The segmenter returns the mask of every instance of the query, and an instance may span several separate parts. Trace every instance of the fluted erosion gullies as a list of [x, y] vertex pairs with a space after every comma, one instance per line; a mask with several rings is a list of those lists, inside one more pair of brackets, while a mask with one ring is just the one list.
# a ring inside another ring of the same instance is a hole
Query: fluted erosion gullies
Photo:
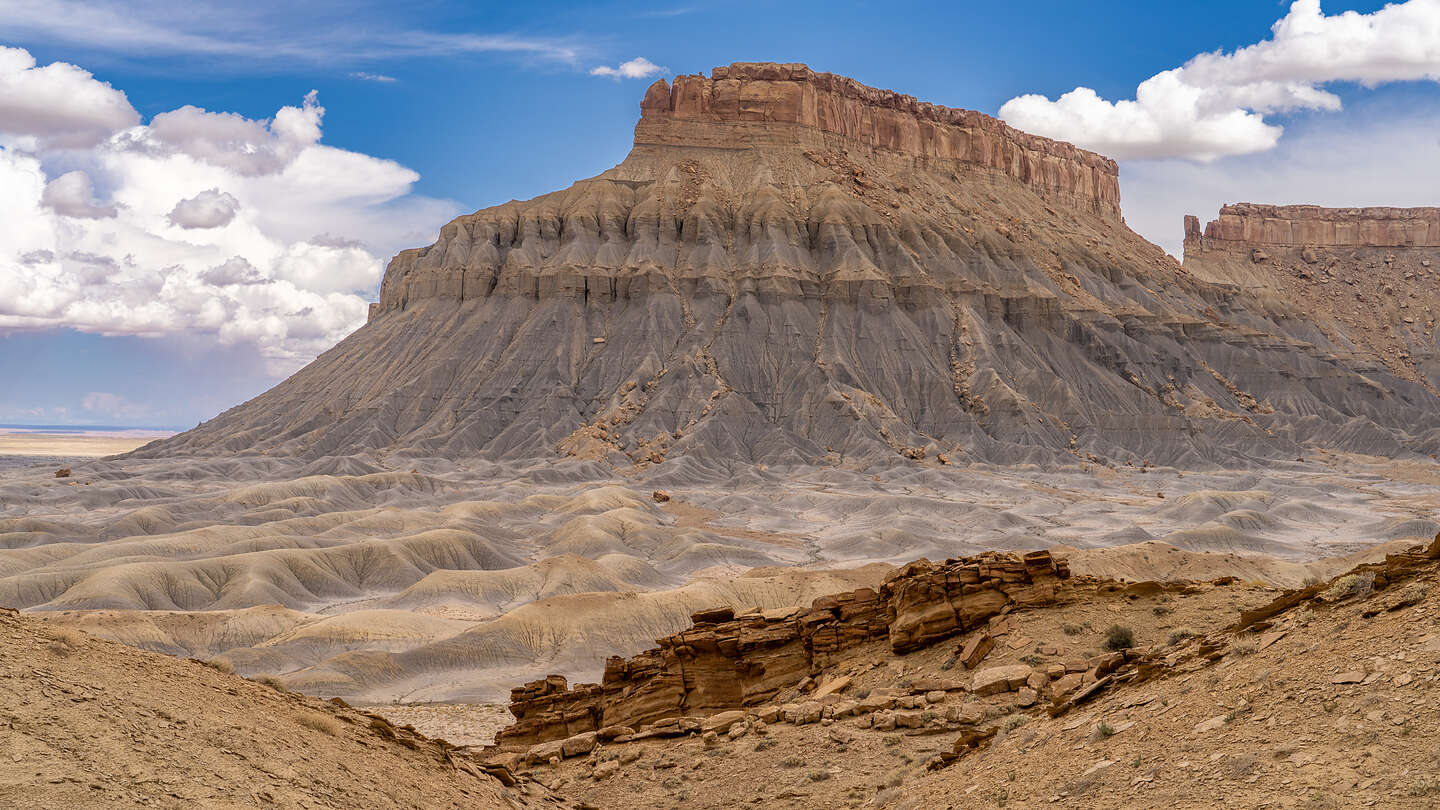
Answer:
[[312, 457], [368, 451], [461, 457], [600, 460], [623, 465], [679, 461], [661, 468], [683, 478], [729, 464], [1152, 463], [1198, 466], [1294, 459], [1310, 444], [1387, 455], [1439, 450], [1440, 400], [1428, 380], [1284, 299], [1191, 275], [1119, 220], [1115, 163], [1074, 147], [1019, 132], [978, 113], [943, 108], [796, 65], [741, 64], [652, 86], [645, 96], [634, 149], [617, 167], [562, 191], [461, 216], [444, 227], [435, 245], [403, 252], [390, 263], [368, 324], [277, 388], [141, 455], [247, 452]]
[[979, 626], [1009, 606], [1032, 606], [1053, 603], [1060, 580], [1070, 577], [1066, 564], [1041, 551], [1023, 556], [993, 552], [936, 565], [922, 559], [897, 570], [878, 590], [864, 589], [817, 599], [808, 610], [782, 610], [736, 615], [730, 607], [696, 613], [692, 628], [657, 641], [661, 646], [628, 659], [613, 656], [607, 663], [601, 684], [580, 684], [568, 689], [562, 676], [553, 676], [512, 690], [511, 710], [517, 721], [498, 735], [497, 744], [514, 750], [611, 726], [639, 727], [665, 718], [706, 714], [761, 704], [828, 665], [835, 653], [884, 638], [895, 653], [909, 652]]
[[1219, 217], [1201, 229], [1198, 217], [1185, 218], [1185, 269], [1208, 282], [1237, 285], [1258, 298], [1286, 302], [1317, 322], [1338, 344], [1350, 343], [1381, 362], [1396, 376], [1436, 389], [1440, 382], [1435, 326], [1440, 300], [1440, 208], [1324, 208], [1316, 206], [1278, 206], [1243, 203], [1222, 207]]

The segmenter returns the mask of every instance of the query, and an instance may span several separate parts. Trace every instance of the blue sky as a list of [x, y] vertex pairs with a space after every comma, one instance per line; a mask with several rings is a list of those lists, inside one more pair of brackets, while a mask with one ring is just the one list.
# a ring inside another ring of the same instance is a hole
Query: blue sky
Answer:
[[[1334, 204], [1437, 204], [1440, 43], [1408, 42], [1406, 32], [1419, 29], [1440, 40], [1440, 0], [1411, 0], [1397, 13], [1374, 1], [1292, 9], [1290, 2], [738, 3], [727, 4], [374, 2], [190, 3], [181, 11], [155, 0], [0, 0], [0, 46], [10, 47], [10, 70], [40, 90], [7, 83], [0, 51], [0, 157], [9, 159], [10, 191], [0, 162], [0, 216], [9, 204], [28, 228], [0, 229], [0, 376], [0, 422], [192, 425], [268, 387], [354, 327], [391, 252], [426, 242], [454, 214], [563, 187], [619, 163], [628, 149], [642, 91], [655, 76], [702, 72], [733, 61], [796, 61], [946, 105], [979, 110], [1121, 156], [1125, 214], [1132, 227], [1175, 252], [1183, 213], [1213, 216], [1220, 203], [1241, 200]], [[1208, 100], [1196, 109], [1173, 109], [1174, 91], [1158, 81], [1184, 64], [1180, 88], [1202, 87]], [[641, 58], [662, 69], [642, 78], [611, 78], [591, 71]], [[92, 135], [62, 132], [36, 100], [54, 97], [69, 127], [91, 127]], [[1260, 102], [1247, 76], [1274, 69]], [[1152, 85], [1149, 105], [1115, 104]], [[1210, 61], [1196, 55], [1234, 52], [1270, 40], [1271, 45]], [[1317, 58], [1317, 39], [1336, 50]], [[1284, 18], [1297, 33], [1271, 29]]]

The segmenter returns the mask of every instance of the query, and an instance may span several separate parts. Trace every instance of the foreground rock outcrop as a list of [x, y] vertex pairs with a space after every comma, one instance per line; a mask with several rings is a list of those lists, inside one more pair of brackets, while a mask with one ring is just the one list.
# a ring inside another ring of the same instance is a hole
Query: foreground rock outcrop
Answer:
[[887, 640], [891, 650], [903, 654], [977, 627], [1012, 607], [1053, 603], [1058, 582], [1069, 577], [1068, 567], [1042, 550], [1022, 557], [992, 553], [937, 565], [921, 560], [899, 569], [878, 589], [861, 589], [816, 600], [808, 610], [790, 609], [736, 615], [729, 607], [695, 613], [693, 628], [659, 640], [660, 647], [631, 658], [610, 658], [600, 684], [583, 684], [567, 689], [566, 679], [557, 675], [512, 690], [511, 709], [518, 722], [497, 735], [497, 743], [511, 749], [613, 729], [634, 729], [669, 719], [656, 734], [687, 730], [674, 719], [760, 705], [835, 662], [837, 654], [874, 640]]
[[[738, 803], [805, 807], [1014, 806], [1201, 808], [1216, 803], [1244, 807], [1433, 807], [1440, 784], [1431, 774], [1437, 730], [1434, 695], [1440, 639], [1433, 631], [1440, 552], [1439, 539], [1357, 567], [1336, 579], [1281, 593], [1228, 577], [1205, 583], [1119, 583], [1071, 578], [1054, 604], [1020, 605], [962, 638], [958, 654], [942, 642], [896, 657], [883, 642], [850, 648], [772, 703], [659, 721], [641, 730], [611, 727], [533, 746], [523, 753], [492, 752], [492, 759], [598, 805], [732, 807]], [[957, 660], [981, 638], [992, 639], [991, 652], [962, 674]]]
[[643, 99], [632, 151], [619, 166], [568, 189], [458, 217], [430, 247], [404, 251], [390, 263], [368, 324], [277, 388], [184, 434], [140, 450], [143, 457], [231, 452], [319, 457], [375, 450], [419, 456], [573, 459], [649, 465], [684, 456], [691, 465], [1010, 462], [1225, 464], [1298, 456], [1308, 444], [1389, 455], [1435, 450], [1440, 398], [1405, 367], [1380, 362], [1346, 332], [1279, 298], [1202, 280], [1128, 229], [1119, 216], [1117, 166], [1103, 156], [1020, 132], [980, 113], [941, 107], [797, 65], [741, 63], [651, 86]]

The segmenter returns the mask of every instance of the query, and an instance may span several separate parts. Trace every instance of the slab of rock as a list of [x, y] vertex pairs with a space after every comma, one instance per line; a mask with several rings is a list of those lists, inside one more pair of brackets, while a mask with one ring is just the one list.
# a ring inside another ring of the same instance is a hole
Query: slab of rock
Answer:
[[568, 738], [562, 741], [562, 753], [564, 757], [572, 757], [587, 754], [594, 750], [597, 744], [597, 734], [593, 732], [585, 732]]
[[995, 644], [994, 638], [988, 633], [979, 633], [966, 642], [962, 647], [959, 653], [959, 659], [966, 669], [974, 669], [993, 648]]
[[852, 681], [851, 676], [843, 676], [829, 680], [824, 683], [811, 695], [812, 699], [819, 699], [838, 692], [842, 691], [849, 686]]
[[996, 694], [1017, 689], [1026, 684], [1032, 670], [1028, 665], [1010, 665], [984, 669], [977, 672], [972, 680], [971, 693], [980, 696]]
[[701, 726], [702, 732], [714, 732], [718, 734], [726, 734], [732, 726], [745, 720], [747, 713], [741, 710], [730, 710], [713, 715], [703, 720]]
[[1333, 684], [1353, 684], [1363, 682], [1366, 676], [1365, 672], [1356, 670], [1339, 673], [1331, 677], [1330, 682]]

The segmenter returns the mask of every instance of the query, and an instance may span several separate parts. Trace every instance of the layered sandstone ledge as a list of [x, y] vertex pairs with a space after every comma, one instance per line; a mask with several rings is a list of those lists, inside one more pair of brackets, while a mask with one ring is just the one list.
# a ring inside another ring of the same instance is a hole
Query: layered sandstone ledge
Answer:
[[1379, 247], [1402, 248], [1440, 247], [1440, 208], [1328, 208], [1306, 205], [1280, 206], [1243, 203], [1223, 206], [1218, 217], [1201, 230], [1198, 218], [1192, 215], [1185, 218], [1185, 242], [1187, 253], [1193, 248], [1207, 250], [1238, 246], [1246, 248], [1283, 247], [1339, 248], [1354, 247]]
[[736, 614], [730, 607], [695, 613], [692, 628], [658, 641], [660, 646], [629, 659], [613, 656], [607, 663], [601, 683], [568, 687], [565, 677], [553, 676], [512, 690], [511, 709], [517, 722], [497, 735], [497, 744], [509, 750], [522, 750], [537, 744], [610, 729], [628, 732], [656, 723], [655, 736], [664, 736], [672, 718], [705, 715], [762, 704], [828, 666], [838, 652], [883, 639], [895, 653], [906, 653], [976, 628], [1012, 608], [1054, 603], [1060, 580], [1070, 578], [1067, 564], [1040, 550], [1022, 557], [993, 552], [937, 565], [921, 559], [894, 572], [878, 591], [867, 588], [817, 599], [810, 608]]
[[636, 128], [635, 146], [695, 146], [731, 148], [798, 140], [795, 128], [835, 136], [871, 148], [919, 158], [962, 163], [997, 170], [1031, 186], [1081, 198], [1108, 216], [1119, 217], [1118, 165], [1113, 160], [1063, 142], [1025, 133], [982, 113], [921, 102], [912, 96], [870, 87], [844, 76], [816, 72], [803, 64], [739, 63], [715, 68], [710, 75], [677, 75], [673, 88], [662, 78], [650, 87], [642, 103], [642, 118]]

